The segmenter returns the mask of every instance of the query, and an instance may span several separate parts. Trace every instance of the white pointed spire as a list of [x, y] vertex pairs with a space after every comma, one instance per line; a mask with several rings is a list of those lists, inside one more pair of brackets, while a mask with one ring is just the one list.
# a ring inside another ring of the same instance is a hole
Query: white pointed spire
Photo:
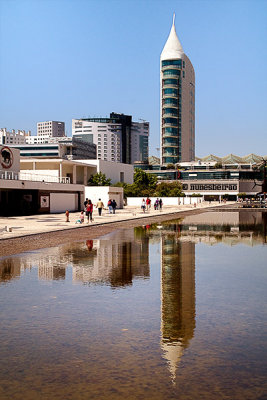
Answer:
[[172, 27], [169, 36], [161, 54], [161, 60], [174, 59], [181, 58], [183, 53], [184, 53], [182, 46], [178, 38], [175, 28], [175, 14], [174, 12]]

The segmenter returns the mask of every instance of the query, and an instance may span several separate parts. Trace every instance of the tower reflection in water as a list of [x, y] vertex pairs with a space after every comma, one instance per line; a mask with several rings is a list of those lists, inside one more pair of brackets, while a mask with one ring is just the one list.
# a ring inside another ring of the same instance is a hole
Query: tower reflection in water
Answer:
[[191, 242], [180, 242], [177, 230], [179, 230], [179, 225], [174, 225], [174, 231], [161, 232], [161, 330], [161, 346], [164, 357], [167, 361], [173, 382], [176, 376], [176, 371], [184, 350], [189, 345], [190, 339], [194, 336], [195, 320], [195, 244]]
[[38, 279], [43, 280], [55, 280], [62, 285], [66, 279], [70, 279], [77, 284], [109, 285], [112, 289], [117, 289], [132, 285], [135, 279], [146, 279], [150, 277], [149, 254], [149, 245], [160, 245], [161, 253], [160, 257], [161, 267], [161, 327], [160, 344], [163, 356], [166, 360], [173, 383], [175, 380], [178, 367], [185, 349], [189, 346], [194, 334], [195, 324], [195, 245], [199, 243], [212, 246], [221, 243], [227, 246], [232, 246], [238, 243], [249, 246], [261, 245], [266, 242], [267, 213], [226, 213], [206, 213], [187, 217], [182, 220], [165, 222], [160, 226], [146, 226], [133, 229], [124, 229], [114, 232], [99, 239], [67, 244], [62, 246], [31, 252], [0, 260], [0, 285], [8, 284], [13, 280], [21, 279], [23, 274], [27, 274], [38, 267]]

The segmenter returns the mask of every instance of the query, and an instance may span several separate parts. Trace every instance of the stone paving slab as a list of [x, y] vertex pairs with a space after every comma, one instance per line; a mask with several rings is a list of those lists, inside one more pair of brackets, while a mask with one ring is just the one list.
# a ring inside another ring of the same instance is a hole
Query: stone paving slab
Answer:
[[88, 224], [85, 217], [85, 224], [76, 224], [80, 214], [80, 212], [71, 212], [69, 218], [70, 222], [66, 222], [66, 218], [65, 213], [55, 214], [41, 214], [28, 216], [8, 217], [0, 217], [0, 240], [19, 237], [48, 232], [53, 232], [70, 229], [79, 229], [88, 226], [94, 226], [113, 223], [120, 221], [127, 221], [136, 219], [162, 215], [170, 215], [185, 211], [192, 210], [218, 207], [223, 205], [214, 201], [212, 204], [204, 202], [194, 207], [194, 205], [166, 206], [160, 211], [152, 209], [152, 208], [144, 213], [139, 207], [126, 206], [124, 209], [118, 209], [115, 214], [109, 214], [108, 210], [104, 209], [101, 218], [94, 209], [93, 216], [93, 222]]

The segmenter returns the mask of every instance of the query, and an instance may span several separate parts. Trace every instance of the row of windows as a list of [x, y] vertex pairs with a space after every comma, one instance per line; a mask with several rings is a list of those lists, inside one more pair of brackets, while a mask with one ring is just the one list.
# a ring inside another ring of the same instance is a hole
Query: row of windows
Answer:
[[164, 108], [163, 110], [163, 114], [168, 114], [177, 115], [177, 109], [175, 108]]
[[180, 70], [168, 69], [169, 70], [163, 71], [163, 76], [169, 76], [171, 75], [176, 76], [180, 76]]
[[163, 145], [169, 145], [178, 146], [178, 138], [168, 137], [167, 138], [163, 138]]
[[178, 89], [168, 88], [166, 89], [164, 89], [163, 92], [165, 95], [168, 94], [176, 95], [177, 97], [178, 93]]
[[170, 118], [165, 118], [163, 119], [163, 123], [168, 124], [178, 125], [178, 119], [176, 118], [168, 117]]
[[178, 135], [178, 128], [168, 127], [167, 127], [163, 129], [163, 135], [164, 133], [169, 134], [173, 134]]
[[178, 85], [179, 81], [178, 79], [174, 79], [168, 78], [170, 79], [164, 79], [163, 81], [163, 85]]
[[166, 60], [162, 61], [162, 67], [167, 66], [173, 65], [178, 66], [182, 66], [182, 61], [181, 59], [178, 59], [174, 60]]
[[178, 154], [178, 149], [176, 148], [170, 147], [166, 148], [165, 146], [163, 154], [165, 155], [163, 156], [177, 156]]
[[50, 122], [43, 122], [36, 124], [39, 126], [43, 126], [52, 125], [52, 124], [51, 120]]

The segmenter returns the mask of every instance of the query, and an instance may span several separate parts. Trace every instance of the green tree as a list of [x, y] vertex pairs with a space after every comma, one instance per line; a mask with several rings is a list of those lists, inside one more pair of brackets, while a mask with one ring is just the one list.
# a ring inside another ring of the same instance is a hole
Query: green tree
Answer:
[[155, 190], [157, 185], [157, 178], [154, 174], [149, 174], [140, 169], [135, 169], [134, 176], [134, 183], [132, 184], [128, 184], [120, 182], [117, 183], [113, 186], [119, 187], [123, 187], [124, 191], [124, 197], [137, 197], [141, 196], [145, 197], [154, 195]]
[[88, 186], [110, 186], [111, 182], [111, 179], [107, 178], [106, 179], [106, 175], [100, 172], [90, 176], [88, 182]]
[[133, 190], [136, 194], [137, 195], [146, 196], [153, 195], [157, 185], [157, 178], [155, 175], [147, 173], [140, 169], [136, 169], [134, 173], [134, 177]]
[[179, 182], [169, 182], [171, 183], [166, 182], [162, 182], [157, 185], [155, 193], [155, 196], [162, 197], [180, 197], [184, 195], [183, 191], [182, 190], [182, 184]]

